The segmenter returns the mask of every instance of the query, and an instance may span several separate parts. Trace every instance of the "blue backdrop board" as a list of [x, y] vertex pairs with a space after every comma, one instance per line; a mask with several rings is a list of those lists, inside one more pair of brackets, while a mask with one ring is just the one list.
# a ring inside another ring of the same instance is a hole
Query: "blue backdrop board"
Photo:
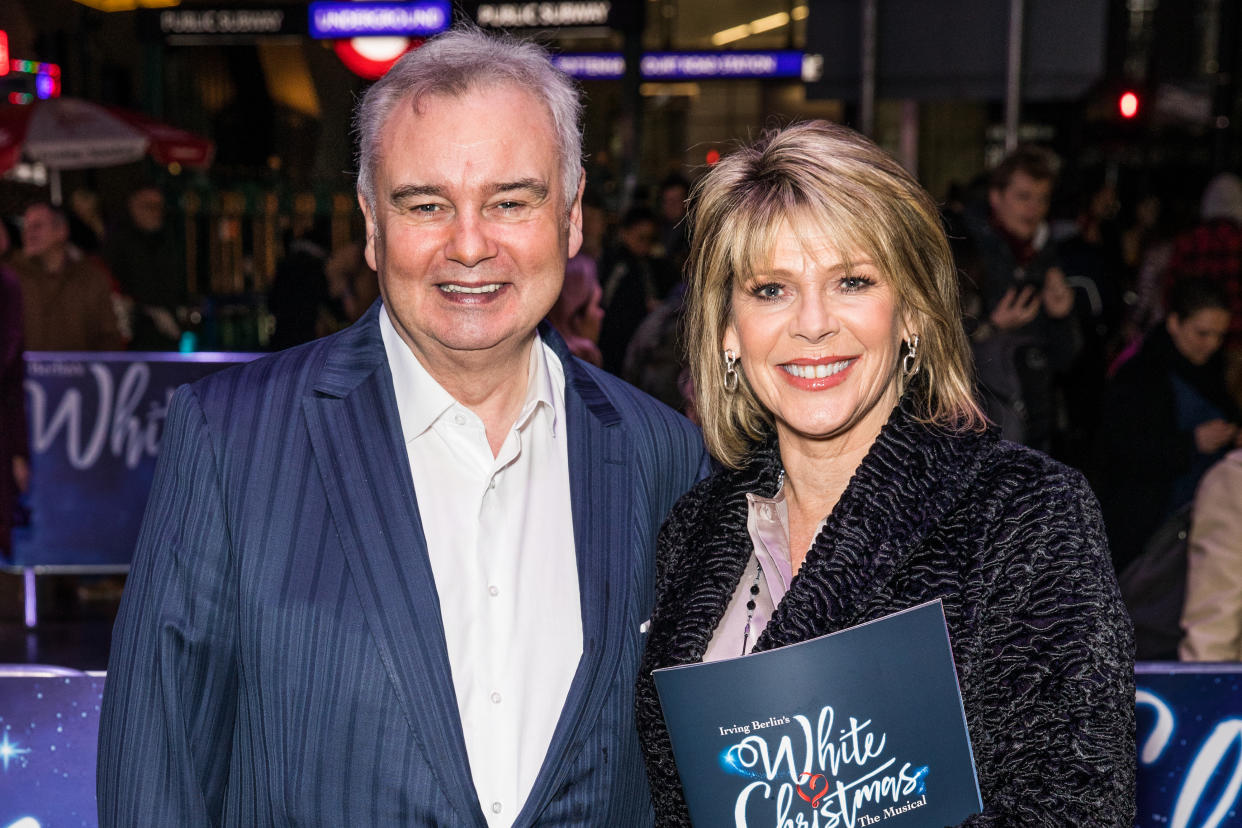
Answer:
[[0, 676], [0, 828], [47, 828], [96, 826], [95, 772], [100, 709], [104, 677], [83, 675], [70, 677], [24, 677]]
[[1147, 662], [1136, 665], [1138, 763], [1136, 828], [1208, 828], [1242, 826], [1242, 707], [1242, 664], [1190, 664]]
[[99, 353], [31, 352], [26, 355], [26, 398], [31, 454], [31, 487], [24, 503], [30, 523], [13, 531], [13, 559], [3, 563], [22, 567], [121, 568], [129, 564], [151, 482], [169, 400], [176, 388], [227, 366], [256, 358], [254, 354], [222, 353]]

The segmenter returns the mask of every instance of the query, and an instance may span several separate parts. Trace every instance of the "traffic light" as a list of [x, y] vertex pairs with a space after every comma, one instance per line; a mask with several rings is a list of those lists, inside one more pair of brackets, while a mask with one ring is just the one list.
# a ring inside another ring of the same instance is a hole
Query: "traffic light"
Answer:
[[1140, 100], [1139, 96], [1135, 91], [1127, 89], [1121, 93], [1118, 99], [1118, 110], [1123, 119], [1132, 120], [1138, 116], [1140, 109]]

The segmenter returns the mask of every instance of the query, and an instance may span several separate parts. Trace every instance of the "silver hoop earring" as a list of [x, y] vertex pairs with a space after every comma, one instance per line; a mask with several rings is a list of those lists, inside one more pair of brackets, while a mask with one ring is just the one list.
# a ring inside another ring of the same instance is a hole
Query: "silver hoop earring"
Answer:
[[726, 349], [724, 353], [725, 367], [724, 388], [728, 393], [732, 393], [737, 390], [739, 383], [739, 374], [735, 367], [738, 358], [732, 349]]
[[902, 359], [902, 369], [903, 375], [908, 379], [918, 372], [917, 357], [917, 351], [920, 339], [917, 334], [913, 334], [910, 340], [906, 343], [907, 349]]

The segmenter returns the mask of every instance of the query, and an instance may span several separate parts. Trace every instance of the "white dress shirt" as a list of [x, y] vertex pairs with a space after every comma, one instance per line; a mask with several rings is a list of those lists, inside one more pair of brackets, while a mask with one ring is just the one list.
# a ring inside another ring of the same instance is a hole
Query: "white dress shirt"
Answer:
[[543, 762], [582, 652], [582, 625], [570, 497], [563, 369], [557, 356], [539, 340], [531, 350], [526, 400], [498, 454], [493, 456], [481, 418], [450, 396], [427, 372], [398, 335], [386, 313], [380, 313], [381, 332], [393, 378], [401, 424], [445, 631], [448, 656], [475, 788], [489, 826], [511, 826], [528, 797]]

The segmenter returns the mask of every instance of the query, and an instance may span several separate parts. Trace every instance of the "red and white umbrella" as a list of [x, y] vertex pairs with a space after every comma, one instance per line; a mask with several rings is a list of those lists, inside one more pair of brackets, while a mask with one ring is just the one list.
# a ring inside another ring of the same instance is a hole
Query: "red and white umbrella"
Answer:
[[[53, 171], [53, 187], [55, 191], [59, 170], [113, 166], [137, 161], [148, 154], [160, 164], [178, 163], [187, 167], [205, 167], [211, 164], [215, 145], [206, 138], [135, 112], [73, 98], [62, 97], [41, 100], [29, 105], [0, 105], [0, 173], [11, 169], [23, 157], [40, 162]], [[58, 200], [59, 193], [53, 191], [53, 199]]]

